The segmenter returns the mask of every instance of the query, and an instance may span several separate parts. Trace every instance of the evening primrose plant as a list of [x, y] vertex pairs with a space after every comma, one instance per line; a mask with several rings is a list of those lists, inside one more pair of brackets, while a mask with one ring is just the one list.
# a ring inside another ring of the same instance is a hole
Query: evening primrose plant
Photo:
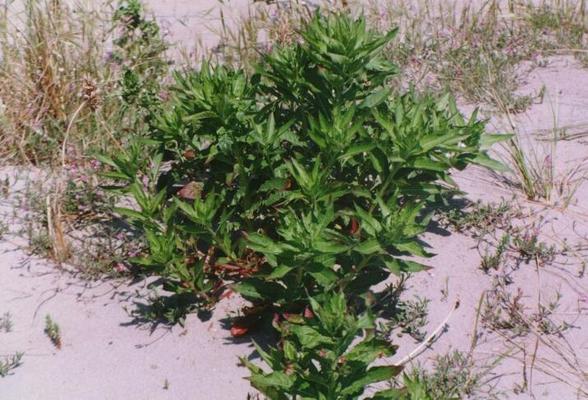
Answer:
[[364, 19], [335, 14], [327, 16], [316, 15], [301, 31], [301, 41], [278, 47], [262, 57], [253, 74], [204, 62], [199, 70], [179, 72], [168, 102], [151, 111], [149, 136], [113, 158], [100, 158], [109, 168], [105, 176], [115, 180], [117, 189], [135, 199], [135, 206], [118, 210], [145, 235], [144, 254], [131, 261], [162, 278], [165, 288], [174, 293], [192, 293], [195, 300], [210, 308], [226, 289], [236, 290], [261, 310], [300, 314], [310, 299], [328, 292], [341, 293], [349, 299], [361, 297], [369, 287], [385, 280], [391, 274], [418, 271], [426, 267], [403, 256], [430, 257], [420, 236], [428, 224], [428, 213], [454, 188], [450, 172], [474, 164], [498, 169], [502, 166], [485, 153], [491, 144], [505, 137], [485, 134], [484, 122], [478, 120], [476, 113], [464, 119], [450, 95], [440, 98], [411, 91], [393, 95], [388, 83], [398, 70], [381, 52], [394, 37], [395, 30], [383, 35], [369, 30]]

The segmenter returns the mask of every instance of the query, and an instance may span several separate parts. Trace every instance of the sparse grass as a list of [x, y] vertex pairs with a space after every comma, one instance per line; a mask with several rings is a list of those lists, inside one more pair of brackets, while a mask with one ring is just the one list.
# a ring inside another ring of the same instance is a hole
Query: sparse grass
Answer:
[[93, 147], [102, 148], [113, 142], [112, 131], [106, 127], [116, 111], [116, 98], [112, 96], [115, 68], [106, 59], [108, 20], [103, 12], [86, 4], [78, 9], [68, 7], [63, 1], [26, 0], [24, 4], [25, 12], [18, 15], [9, 2], [2, 9], [0, 15], [0, 38], [3, 63], [0, 69], [0, 99], [3, 111], [0, 120], [0, 131], [1, 155], [6, 159], [38, 163], [48, 161], [60, 164], [64, 158], [79, 158]]
[[[0, 377], [5, 377], [9, 375], [11, 371], [21, 365], [23, 363], [21, 361], [24, 353], [20, 352], [16, 352], [15, 354], [5, 355], [0, 355]], [[9, 312], [5, 312], [0, 318], [0, 333], [8, 333], [12, 331], [13, 327], [12, 316]]]
[[[368, 2], [355, 1], [346, 6], [338, 2], [322, 12], [331, 12], [347, 8], [363, 10], [372, 26], [384, 32], [398, 26], [400, 40], [388, 47], [389, 57], [402, 68], [402, 75], [395, 82], [402, 86], [413, 85], [430, 90], [449, 90], [460, 95], [471, 104], [488, 104], [503, 112], [517, 113], [526, 110], [535, 100], [542, 101], [542, 93], [517, 94], [521, 78], [527, 72], [521, 66], [522, 61], [530, 61], [529, 67], [544, 65], [546, 57], [555, 54], [572, 54], [585, 62], [588, 46], [584, 33], [588, 24], [584, 9], [584, 0], [544, 0], [540, 3], [510, 0], [506, 2], [492, 0], [475, 4], [469, 1], [462, 5], [452, 2], [392, 0], [382, 2], [374, 0]], [[249, 68], [261, 53], [269, 51], [275, 46], [298, 40], [298, 30], [308, 19], [312, 9], [301, 1], [292, 0], [270, 5], [255, 3], [247, 17], [237, 22], [237, 28], [229, 28], [225, 22], [217, 33], [221, 40], [215, 55], [216, 60]]]
[[9, 194], [10, 185], [10, 181], [8, 177], [4, 177], [6, 178], [0, 181], [0, 197], [5, 198], [7, 198]]
[[[134, 107], [147, 98], [159, 95], [157, 91], [167, 64], [162, 55], [166, 48], [156, 24], [143, 17], [141, 3], [135, 0], [126, 2], [114, 12], [111, 1], [94, 2], [83, 0], [74, 5], [62, 0], [24, 0], [24, 12], [18, 13], [16, 5], [7, 2], [0, 10], [0, 54], [3, 61], [0, 67], [0, 156], [7, 161], [50, 164], [64, 166], [74, 160], [83, 160], [93, 152], [116, 151], [127, 142], [130, 133], [137, 134], [140, 112]], [[146, 82], [158, 82], [147, 86]]]
[[556, 114], [554, 114], [554, 125], [550, 130], [550, 135], [547, 146], [540, 142], [530, 139], [524, 141], [522, 132], [518, 132], [513, 120], [508, 116], [511, 125], [515, 133], [512, 138], [505, 147], [508, 155], [505, 161], [512, 173], [498, 177], [508, 186], [518, 188], [528, 200], [540, 202], [559, 207], [563, 209], [567, 208], [573, 200], [577, 189], [586, 176], [586, 169], [585, 162], [580, 162], [571, 168], [558, 170], [557, 157], [557, 146], [564, 131], [559, 127]]
[[21, 215], [15, 215], [15, 220], [22, 229], [16, 233], [28, 239], [28, 251], [32, 254], [50, 259], [59, 264], [66, 263], [71, 266], [86, 279], [98, 279], [106, 276], [117, 277], [130, 273], [128, 259], [137, 255], [141, 252], [143, 245], [142, 241], [127, 224], [113, 216], [114, 198], [112, 194], [104, 191], [98, 184], [94, 168], [71, 167], [56, 176], [47, 174], [42, 177], [30, 177], [23, 192], [15, 195], [14, 200], [18, 208], [27, 211]]

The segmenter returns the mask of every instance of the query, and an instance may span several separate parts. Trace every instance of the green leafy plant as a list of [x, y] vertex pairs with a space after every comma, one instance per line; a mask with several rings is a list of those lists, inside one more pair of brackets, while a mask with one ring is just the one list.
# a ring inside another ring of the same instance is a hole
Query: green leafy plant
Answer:
[[161, 78], [167, 74], [167, 61], [163, 55], [167, 49], [167, 45], [162, 37], [159, 26], [156, 21], [147, 18], [143, 4], [140, 0], [121, 0], [113, 16], [113, 24], [118, 33], [113, 43], [115, 47], [113, 54], [113, 59], [123, 67], [120, 82], [120, 94], [123, 101], [123, 112], [128, 112], [129, 106], [137, 106], [142, 115], [135, 119], [147, 118], [151, 115], [147, 109], [158, 105], [161, 87]]
[[[321, 301], [310, 299], [311, 309], [307, 310], [304, 315], [291, 315], [285, 320], [274, 323], [283, 336], [279, 348], [270, 349], [266, 352], [257, 345], [257, 351], [271, 370], [268, 372], [244, 358], [241, 361], [248, 367], [252, 374], [250, 378], [252, 385], [270, 399], [323, 399], [342, 400], [359, 398], [370, 384], [390, 380], [401, 372], [402, 368], [394, 366], [371, 366], [372, 363], [382, 357], [392, 355], [396, 349], [386, 341], [377, 338], [374, 334], [374, 318], [368, 313], [356, 317], [348, 311], [344, 295], [340, 294], [325, 295]], [[393, 398], [389, 389], [374, 395], [373, 399]], [[355, 340], [362, 334], [361, 339]]]
[[253, 74], [204, 63], [200, 70], [177, 74], [169, 103], [153, 111], [149, 138], [112, 158], [100, 157], [110, 168], [105, 175], [118, 181], [117, 190], [132, 195], [136, 206], [118, 210], [145, 234], [145, 255], [132, 261], [163, 277], [166, 288], [175, 293], [192, 293], [207, 306], [213, 304], [227, 284], [264, 310], [275, 309], [281, 312], [298, 312], [306, 306], [308, 298], [330, 291], [342, 291], [351, 297], [384, 280], [391, 273], [420, 270], [425, 266], [400, 256], [409, 255], [428, 258], [429, 254], [418, 236], [426, 229], [429, 217], [425, 210], [452, 190], [451, 169], [463, 169], [471, 162], [498, 169], [501, 165], [486, 155], [489, 145], [506, 137], [484, 134], [484, 125], [475, 114], [465, 120], [450, 96], [439, 98], [411, 91], [393, 96], [388, 84], [398, 69], [382, 56], [382, 50], [394, 36], [394, 30], [385, 35], [368, 30], [365, 20], [342, 15], [316, 15], [301, 31], [302, 41], [278, 47], [262, 58]]

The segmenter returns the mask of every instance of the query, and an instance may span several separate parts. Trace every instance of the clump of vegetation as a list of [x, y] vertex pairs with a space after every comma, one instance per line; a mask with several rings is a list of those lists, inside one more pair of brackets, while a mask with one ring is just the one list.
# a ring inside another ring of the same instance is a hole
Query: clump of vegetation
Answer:
[[494, 252], [489, 254], [488, 250], [484, 256], [483, 254], [480, 268], [487, 273], [491, 270], [498, 270], [503, 260], [505, 254], [508, 249], [510, 242], [510, 237], [508, 234], [504, 234], [500, 240]]
[[526, 263], [533, 261], [538, 265], [544, 265], [554, 260], [557, 253], [556, 247], [553, 245], [549, 245], [539, 240], [539, 232], [537, 227], [525, 230], [524, 232], [513, 237], [513, 247], [518, 253], [522, 261]]
[[5, 333], [11, 332], [13, 327], [12, 316], [9, 312], [5, 312], [0, 319], [0, 332], [4, 331]]
[[16, 368], [22, 364], [22, 358], [24, 355], [24, 353], [18, 352], [13, 355], [0, 357], [0, 377], [5, 377], [9, 375], [12, 370]]
[[417, 341], [422, 342], [426, 336], [426, 332], [423, 330], [426, 326], [428, 322], [428, 307], [431, 300], [417, 296], [413, 299], [409, 300], [398, 300], [392, 312], [386, 311], [390, 318], [381, 324], [378, 328], [388, 336], [394, 332], [399, 330], [398, 335], [407, 334]]
[[[5, 377], [9, 375], [12, 370], [16, 368], [22, 364], [22, 358], [24, 353], [20, 352], [16, 352], [15, 354], [8, 355], [4, 355], [0, 356], [0, 377]], [[0, 318], [0, 333], [7, 333], [11, 332], [13, 328], [12, 316], [9, 312], [5, 312]]]
[[9, 232], [9, 228], [8, 224], [2, 221], [0, 221], [0, 238], [1, 240], [4, 236], [6, 234]]
[[45, 327], [44, 331], [45, 333], [52, 343], [57, 349], [61, 349], [62, 345], [62, 341], [60, 329], [59, 325], [52, 319], [50, 315], [46, 315], [45, 322]]
[[[72, 160], [85, 160], [92, 151], [113, 151], [120, 148], [128, 139], [129, 130], [137, 131], [136, 121], [143, 120], [140, 109], [159, 95], [159, 85], [167, 67], [163, 53], [166, 48], [156, 23], [145, 18], [143, 7], [138, 0], [120, 1], [112, 22], [109, 10], [95, 8], [90, 2], [70, 6], [65, 1], [25, 0], [25, 12], [20, 14], [9, 5], [3, 7], [0, 16], [1, 53], [3, 61], [0, 71], [0, 132], [1, 154], [4, 159], [29, 162], [65, 165]], [[106, 57], [112, 47], [112, 57]]]
[[505, 200], [497, 204], [484, 204], [480, 201], [463, 208], [451, 208], [440, 212], [440, 221], [443, 226], [452, 228], [461, 233], [467, 232], [477, 237], [484, 237], [489, 233], [498, 229], [505, 231], [512, 231], [514, 220], [519, 219], [523, 216], [521, 211]]
[[228, 282], [248, 300], [287, 312], [301, 310], [309, 297], [326, 291], [341, 290], [352, 296], [391, 274], [422, 269], [423, 265], [396, 257], [393, 253], [429, 256], [417, 237], [427, 224], [424, 207], [440, 199], [450, 186], [449, 169], [464, 169], [469, 163], [501, 167], [486, 155], [485, 148], [503, 137], [484, 134], [484, 125], [473, 116], [463, 119], [450, 95], [440, 99], [412, 92], [392, 96], [386, 84], [398, 69], [382, 57], [382, 50], [395, 34], [379, 35], [367, 29], [365, 20], [354, 21], [345, 15], [325, 17], [315, 16], [302, 33], [303, 41], [277, 48], [262, 59], [257, 72], [251, 75], [227, 67], [204, 64], [200, 71], [177, 75], [171, 101], [155, 118], [149, 143], [135, 144], [118, 156], [100, 158], [111, 169], [104, 175], [125, 184], [117, 189], [132, 196], [138, 208], [117, 209], [145, 234], [147, 254], [132, 261], [165, 278], [164, 288], [177, 294], [193, 293], [206, 308], [212, 306]]
[[408, 375], [412, 381], [420, 382], [424, 389], [431, 399], [448, 400], [462, 398], [493, 398], [492, 393], [488, 393], [484, 397], [472, 396], [476, 393], [482, 391], [482, 387], [486, 385], [485, 376], [492, 367], [492, 366], [481, 368], [475, 362], [470, 355], [456, 350], [450, 353], [436, 357], [431, 371], [418, 367], [408, 373]]

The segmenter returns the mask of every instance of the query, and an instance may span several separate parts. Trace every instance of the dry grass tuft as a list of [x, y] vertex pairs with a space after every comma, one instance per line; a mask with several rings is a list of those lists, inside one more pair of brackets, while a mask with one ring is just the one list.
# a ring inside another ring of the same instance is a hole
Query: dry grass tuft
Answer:
[[15, 4], [6, 3], [0, 11], [0, 53], [3, 61], [0, 67], [0, 157], [14, 161], [63, 163], [66, 158], [80, 158], [90, 149], [104, 148], [115, 140], [111, 128], [117, 100], [112, 94], [116, 68], [107, 58], [109, 16], [90, 2], [71, 7], [60, 0], [25, 0], [24, 9], [19, 11]]

